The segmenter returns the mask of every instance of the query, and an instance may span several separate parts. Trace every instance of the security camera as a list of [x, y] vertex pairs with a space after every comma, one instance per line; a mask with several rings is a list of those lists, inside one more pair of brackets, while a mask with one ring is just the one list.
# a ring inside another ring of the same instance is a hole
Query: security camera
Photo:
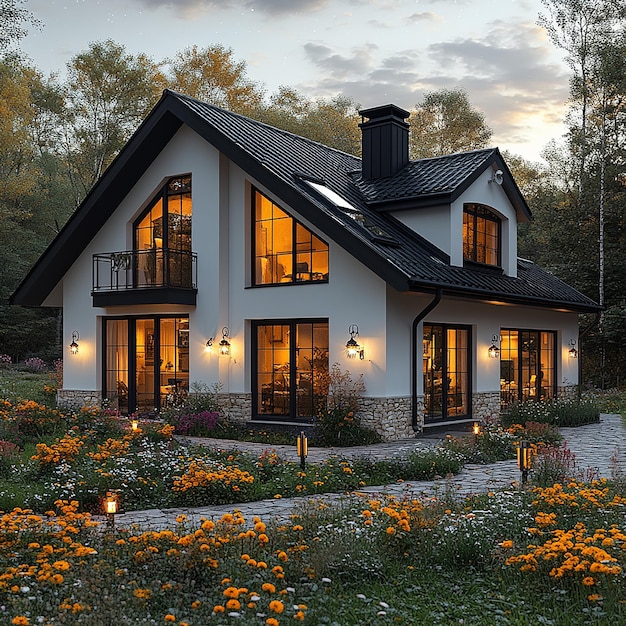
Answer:
[[502, 185], [503, 181], [503, 174], [502, 170], [496, 170], [493, 175], [492, 179], [488, 182], [496, 182], [498, 185]]

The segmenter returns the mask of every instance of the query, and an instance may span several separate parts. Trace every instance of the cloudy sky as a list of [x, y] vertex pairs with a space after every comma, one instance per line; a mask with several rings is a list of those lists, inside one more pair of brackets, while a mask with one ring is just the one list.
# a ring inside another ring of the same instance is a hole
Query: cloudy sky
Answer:
[[407, 109], [414, 108], [426, 92], [444, 88], [464, 87], [473, 105], [482, 110], [494, 131], [493, 144], [531, 160], [540, 160], [540, 152], [550, 139], [559, 139], [563, 132], [562, 120], [568, 95], [569, 74], [561, 52], [554, 48], [536, 21], [543, 8], [540, 0], [27, 0], [26, 6], [44, 25], [42, 32], [32, 30], [20, 46], [41, 71], [63, 73], [66, 63], [93, 42], [110, 38], [126, 47], [128, 53], [144, 52], [159, 62], [194, 44], [203, 47], [217, 43], [232, 48], [236, 59], [246, 61], [249, 78], [263, 85], [270, 94], [282, 84], [294, 86], [310, 97], [346, 94], [366, 108], [392, 102]]

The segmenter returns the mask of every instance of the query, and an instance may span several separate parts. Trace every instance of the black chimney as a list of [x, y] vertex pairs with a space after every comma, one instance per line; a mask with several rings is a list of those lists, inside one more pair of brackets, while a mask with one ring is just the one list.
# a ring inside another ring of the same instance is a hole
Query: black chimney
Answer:
[[409, 117], [410, 113], [392, 104], [382, 106], [359, 111], [364, 121], [359, 125], [362, 131], [362, 174], [365, 179], [373, 179], [391, 177], [409, 162], [408, 136], [409, 130], [409, 125], [405, 120]]

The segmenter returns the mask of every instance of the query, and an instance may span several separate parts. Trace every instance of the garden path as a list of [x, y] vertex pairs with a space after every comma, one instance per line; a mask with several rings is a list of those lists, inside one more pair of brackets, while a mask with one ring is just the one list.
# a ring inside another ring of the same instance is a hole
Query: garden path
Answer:
[[[349, 497], [344, 494], [326, 494], [312, 497], [280, 498], [235, 505], [221, 505], [192, 508], [158, 509], [135, 511], [117, 515], [115, 522], [118, 527], [156, 530], [175, 527], [177, 516], [186, 515], [190, 523], [199, 522], [201, 518], [218, 519], [225, 513], [238, 509], [248, 522], [257, 514], [267, 523], [273, 520], [284, 522], [301, 507], [310, 502], [336, 503]], [[360, 492], [375, 496], [384, 494], [415, 499], [458, 497], [512, 487], [521, 476], [514, 460], [485, 465], [469, 464], [456, 476], [426, 481], [410, 481], [364, 488]], [[626, 477], [626, 428], [620, 415], [601, 414], [599, 423], [573, 428], [560, 428], [566, 444], [574, 455], [577, 469], [598, 477]], [[368, 457], [378, 459], [398, 457], [417, 449], [424, 449], [439, 444], [446, 434], [442, 433], [438, 436], [423, 437], [396, 442], [338, 449], [310, 448], [306, 462], [315, 463], [333, 456], [340, 458]], [[182, 438], [183, 443], [192, 444], [200, 443], [209, 447], [225, 450], [240, 450], [259, 455], [268, 450], [274, 450], [281, 458], [298, 460], [294, 446], [268, 446], [263, 444], [225, 440]]]

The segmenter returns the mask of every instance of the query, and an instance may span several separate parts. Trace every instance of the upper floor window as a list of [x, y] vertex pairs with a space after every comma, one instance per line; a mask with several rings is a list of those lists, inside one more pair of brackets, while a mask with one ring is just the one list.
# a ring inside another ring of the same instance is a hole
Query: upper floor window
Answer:
[[488, 207], [478, 204], [465, 204], [463, 215], [463, 252], [464, 260], [499, 267], [501, 262], [500, 255], [501, 225], [500, 220]]
[[253, 212], [254, 220], [253, 239], [254, 260], [253, 285], [260, 285], [328, 281], [328, 245], [261, 193], [255, 189], [253, 200]]
[[175, 285], [184, 286], [191, 281], [191, 262], [192, 242], [191, 238], [192, 218], [191, 176], [181, 176], [169, 179], [153, 199], [134, 225], [134, 248], [137, 258], [138, 284], [145, 282], [150, 285]]

